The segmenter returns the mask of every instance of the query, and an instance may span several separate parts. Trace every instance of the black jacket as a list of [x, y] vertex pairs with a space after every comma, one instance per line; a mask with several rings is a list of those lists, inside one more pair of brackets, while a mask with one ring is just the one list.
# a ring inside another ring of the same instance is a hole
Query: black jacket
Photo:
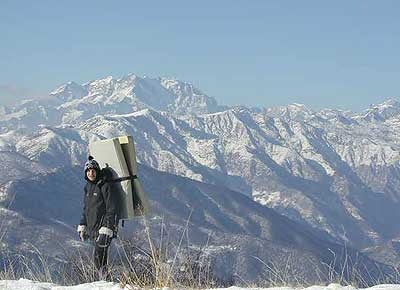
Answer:
[[115, 231], [118, 224], [117, 205], [118, 207], [117, 197], [110, 182], [107, 182], [101, 177], [92, 182], [88, 180], [84, 188], [84, 204], [82, 216], [80, 223], [82, 225], [86, 225], [86, 230], [89, 238], [93, 239], [97, 237], [100, 227], [104, 226]]

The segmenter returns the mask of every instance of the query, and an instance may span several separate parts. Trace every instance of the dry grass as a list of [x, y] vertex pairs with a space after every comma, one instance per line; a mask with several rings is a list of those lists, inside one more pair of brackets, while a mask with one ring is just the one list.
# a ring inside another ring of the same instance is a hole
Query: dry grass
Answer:
[[127, 284], [143, 287], [150, 287], [155, 288], [183, 286], [193, 288], [200, 288], [214, 287], [223, 283], [215, 277], [211, 264], [211, 260], [205, 255], [204, 248], [198, 248], [190, 247], [190, 242], [187, 233], [189, 225], [190, 215], [189, 215], [183, 228], [179, 239], [176, 243], [171, 241], [163, 219], [161, 221], [160, 229], [157, 240], [152, 236], [150, 227], [147, 219], [144, 219], [144, 225], [146, 236], [146, 240], [135, 239], [121, 241], [121, 246], [118, 253], [123, 264], [121, 282]]
[[[220, 286], [224, 284], [216, 278], [213, 272], [211, 261], [205, 253], [205, 247], [192, 247], [188, 233], [190, 214], [182, 228], [178, 240], [172, 240], [163, 218], [158, 230], [150, 227], [148, 219], [143, 217], [144, 235], [138, 235], [127, 240], [117, 238], [114, 242], [112, 254], [109, 255], [109, 276], [110, 280], [121, 283], [121, 286], [129, 285], [144, 288], [157, 288], [168, 287], [175, 288], [179, 286], [194, 288], [203, 288]], [[50, 282], [62, 285], [73, 285], [95, 281], [98, 279], [93, 260], [91, 247], [83, 247], [72, 250], [64, 250], [63, 258], [65, 262], [56, 265], [38, 250], [32, 247], [30, 258], [22, 255], [2, 254], [4, 263], [0, 267], [0, 279], [7, 280], [14, 280], [24, 278], [42, 282]]]
[[[224, 281], [217, 278], [211, 258], [205, 251], [209, 245], [208, 241], [201, 247], [192, 247], [188, 234], [190, 214], [178, 238], [173, 241], [163, 218], [158, 226], [150, 225], [147, 219], [143, 217], [144, 235], [135, 237], [125, 240], [119, 238], [114, 241], [114, 251], [109, 260], [110, 280], [120, 282], [122, 286], [129, 285], [142, 288], [160, 288], [164, 287], [177, 288], [183, 287], [195, 289], [214, 288], [224, 286], [230, 286], [234, 280]], [[235, 277], [236, 283], [249, 286], [277, 287], [282, 286], [294, 286], [305, 287], [314, 284], [324, 285], [334, 283], [364, 287], [385, 283], [400, 283], [400, 273], [398, 268], [393, 268], [390, 273], [377, 273], [363, 264], [362, 259], [349, 255], [345, 246], [344, 253], [338, 254], [331, 250], [332, 258], [328, 264], [318, 261], [308, 261], [315, 273], [315, 278], [311, 281], [293, 273], [297, 260], [296, 254], [289, 251], [286, 256], [277, 263], [254, 257], [265, 271], [265, 278], [260, 285], [250, 285], [238, 276]], [[36, 248], [32, 247], [29, 257], [7, 253], [0, 253], [2, 262], [0, 273], [0, 280], [15, 280], [21, 277], [42, 282], [51, 282], [63, 285], [74, 285], [98, 280], [93, 262], [92, 253], [89, 247], [75, 249], [72, 254], [70, 250], [64, 252], [64, 263], [58, 263], [57, 267]]]

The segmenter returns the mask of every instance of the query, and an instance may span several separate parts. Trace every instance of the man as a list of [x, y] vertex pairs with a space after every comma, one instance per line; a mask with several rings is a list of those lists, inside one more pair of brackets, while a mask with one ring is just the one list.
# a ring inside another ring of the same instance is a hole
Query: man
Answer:
[[82, 241], [89, 239], [94, 241], [95, 248], [94, 251], [94, 263], [98, 273], [99, 279], [102, 280], [107, 277], [107, 263], [108, 249], [118, 224], [117, 207], [117, 202], [115, 194], [113, 194], [111, 184], [105, 180], [99, 165], [97, 161], [90, 155], [84, 167], [85, 177], [87, 182], [84, 188], [84, 206], [81, 220], [77, 230]]

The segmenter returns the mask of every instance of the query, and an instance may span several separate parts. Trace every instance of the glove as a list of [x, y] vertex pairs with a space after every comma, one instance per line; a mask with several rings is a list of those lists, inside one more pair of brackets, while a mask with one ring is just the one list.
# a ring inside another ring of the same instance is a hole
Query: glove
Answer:
[[78, 225], [77, 231], [81, 240], [81, 241], [85, 241], [88, 237], [86, 233], [86, 225]]
[[109, 246], [111, 242], [111, 240], [114, 234], [113, 230], [110, 229], [106, 227], [101, 227], [99, 230], [99, 235], [96, 240], [96, 244], [100, 247], [102, 247], [104, 248]]

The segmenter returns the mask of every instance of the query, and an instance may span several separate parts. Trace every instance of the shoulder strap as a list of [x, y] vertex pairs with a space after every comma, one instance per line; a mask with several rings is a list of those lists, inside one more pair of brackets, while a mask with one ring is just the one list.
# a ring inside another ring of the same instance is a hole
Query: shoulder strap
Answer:
[[113, 179], [106, 180], [109, 182], [121, 182], [127, 180], [133, 180], [138, 178], [137, 175], [129, 175], [131, 176], [124, 177]]
[[103, 179], [100, 179], [97, 183], [97, 184], [101, 191], [102, 186], [106, 183], [106, 180], [102, 178]]

